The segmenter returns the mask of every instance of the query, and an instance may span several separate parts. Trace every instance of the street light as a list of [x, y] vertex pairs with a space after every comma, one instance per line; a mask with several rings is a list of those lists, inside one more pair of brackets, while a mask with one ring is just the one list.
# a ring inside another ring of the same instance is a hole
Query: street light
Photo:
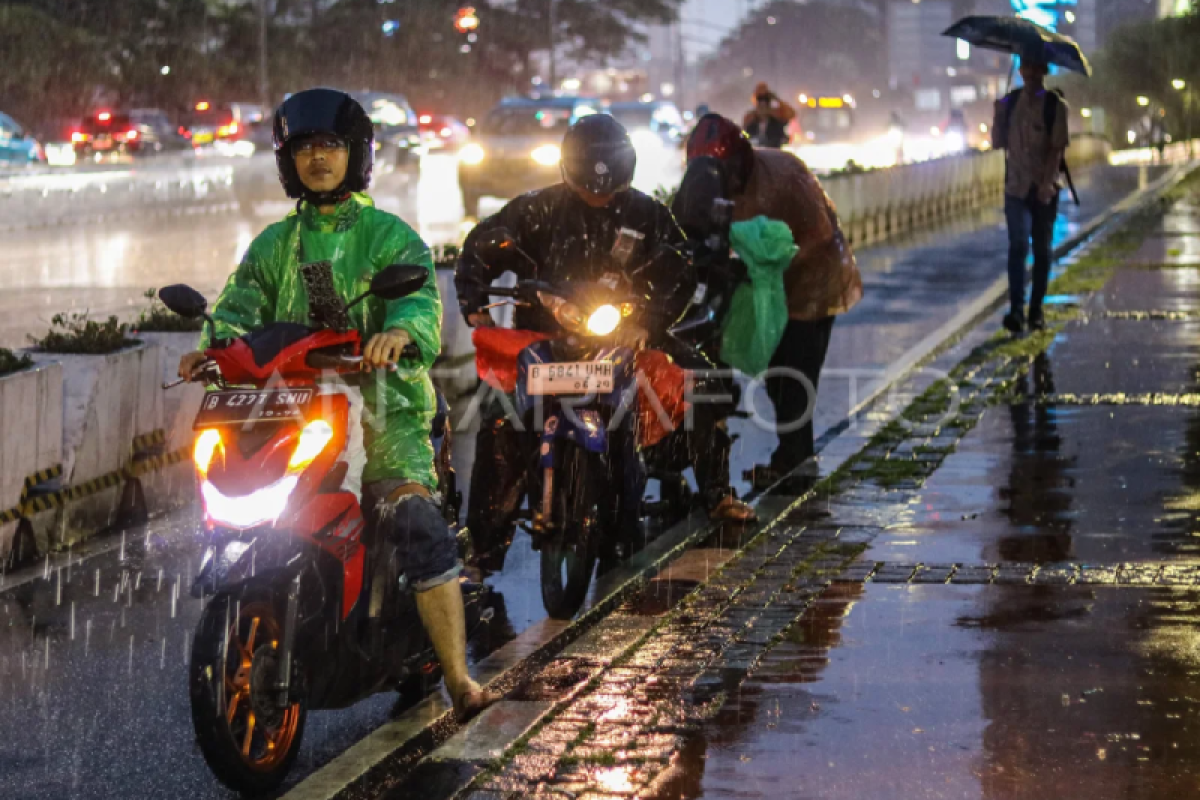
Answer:
[[171, 70], [170, 66], [163, 65], [160, 70], [161, 75], [166, 76], [170, 74]]
[[1150, 102], [1149, 98], [1145, 96], [1138, 96], [1136, 99], [1137, 104], [1142, 107], [1146, 107], [1149, 106]]
[[1080, 109], [1081, 117], [1086, 118], [1092, 118], [1092, 109], [1084, 107]]
[[1173, 88], [1178, 91], [1182, 91], [1186, 86], [1186, 82], [1181, 79], [1175, 79], [1171, 81], [1171, 83]]

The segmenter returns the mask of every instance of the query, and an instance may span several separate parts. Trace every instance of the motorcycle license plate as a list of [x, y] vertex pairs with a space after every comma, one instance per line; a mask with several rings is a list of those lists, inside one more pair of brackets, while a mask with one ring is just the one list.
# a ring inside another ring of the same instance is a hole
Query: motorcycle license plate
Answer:
[[571, 362], [573, 363], [530, 364], [527, 381], [527, 394], [532, 395], [539, 395], [609, 393], [614, 390], [614, 371], [612, 362]]
[[222, 425], [237, 424], [249, 421], [281, 421], [304, 420], [314, 395], [313, 388], [262, 390], [231, 390], [211, 392], [205, 395], [193, 429], [199, 429]]

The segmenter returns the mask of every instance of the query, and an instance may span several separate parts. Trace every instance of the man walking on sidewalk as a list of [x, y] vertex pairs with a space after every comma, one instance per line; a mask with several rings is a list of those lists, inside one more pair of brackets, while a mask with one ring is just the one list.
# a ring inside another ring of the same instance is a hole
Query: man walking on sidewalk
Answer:
[[1039, 55], [1022, 55], [1020, 70], [1025, 86], [996, 102], [993, 129], [994, 146], [1006, 150], [1005, 212], [1009, 241], [1008, 271], [1010, 295], [1010, 312], [1004, 317], [1003, 326], [1013, 334], [1020, 334], [1026, 326], [1024, 307], [1027, 257], [1032, 238], [1034, 262], [1028, 321], [1029, 330], [1041, 330], [1045, 327], [1042, 304], [1046, 293], [1052, 256], [1052, 237], [1058, 204], [1060, 166], [1068, 143], [1067, 107], [1059, 94], [1044, 87], [1049, 66]]

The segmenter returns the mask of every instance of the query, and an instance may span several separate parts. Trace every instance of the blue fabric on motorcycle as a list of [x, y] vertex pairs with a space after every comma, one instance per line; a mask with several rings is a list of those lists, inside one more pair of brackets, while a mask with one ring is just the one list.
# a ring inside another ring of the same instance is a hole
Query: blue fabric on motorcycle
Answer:
[[736, 289], [722, 332], [721, 360], [750, 376], [757, 376], [766, 371], [781, 340], [788, 318], [787, 297], [782, 277], [798, 250], [789, 226], [781, 222], [758, 217], [731, 225], [730, 239], [733, 250], [746, 265], [750, 281]]

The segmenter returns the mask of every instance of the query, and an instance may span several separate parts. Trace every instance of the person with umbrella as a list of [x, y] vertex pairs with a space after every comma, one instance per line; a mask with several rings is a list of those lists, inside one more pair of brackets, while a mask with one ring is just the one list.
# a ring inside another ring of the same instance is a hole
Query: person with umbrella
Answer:
[[[1058, 208], [1060, 166], [1069, 140], [1066, 104], [1057, 93], [1046, 89], [1044, 82], [1049, 66], [1034, 54], [1022, 55], [1020, 71], [1025, 87], [996, 102], [993, 126], [995, 146], [1006, 151], [1006, 164], [1004, 209], [1009, 241], [1008, 269], [1010, 300], [1010, 309], [1002, 324], [1011, 333], [1020, 334], [1027, 324], [1031, 331], [1043, 330], [1045, 326], [1042, 304], [1046, 293], [1052, 257], [1052, 235]], [[1033, 275], [1028, 317], [1024, 313], [1027, 256], [1033, 239]]]
[[[1045, 326], [1042, 304], [1046, 293], [1052, 256], [1052, 237], [1060, 190], [1059, 177], [1065, 170], [1064, 152], [1069, 142], [1066, 104], [1059, 93], [1046, 89], [1045, 80], [1051, 63], [1090, 76], [1091, 68], [1074, 40], [1016, 17], [971, 16], [957, 22], [942, 34], [967, 41], [972, 45], [1019, 55], [1023, 87], [996, 102], [992, 129], [993, 146], [1006, 152], [1005, 214], [1009, 237], [1008, 271], [1011, 307], [1002, 324], [1012, 334], [1021, 334], [1028, 323], [1029, 330], [1042, 330]], [[1032, 238], [1034, 263], [1028, 318], [1025, 314], [1026, 263]]]

